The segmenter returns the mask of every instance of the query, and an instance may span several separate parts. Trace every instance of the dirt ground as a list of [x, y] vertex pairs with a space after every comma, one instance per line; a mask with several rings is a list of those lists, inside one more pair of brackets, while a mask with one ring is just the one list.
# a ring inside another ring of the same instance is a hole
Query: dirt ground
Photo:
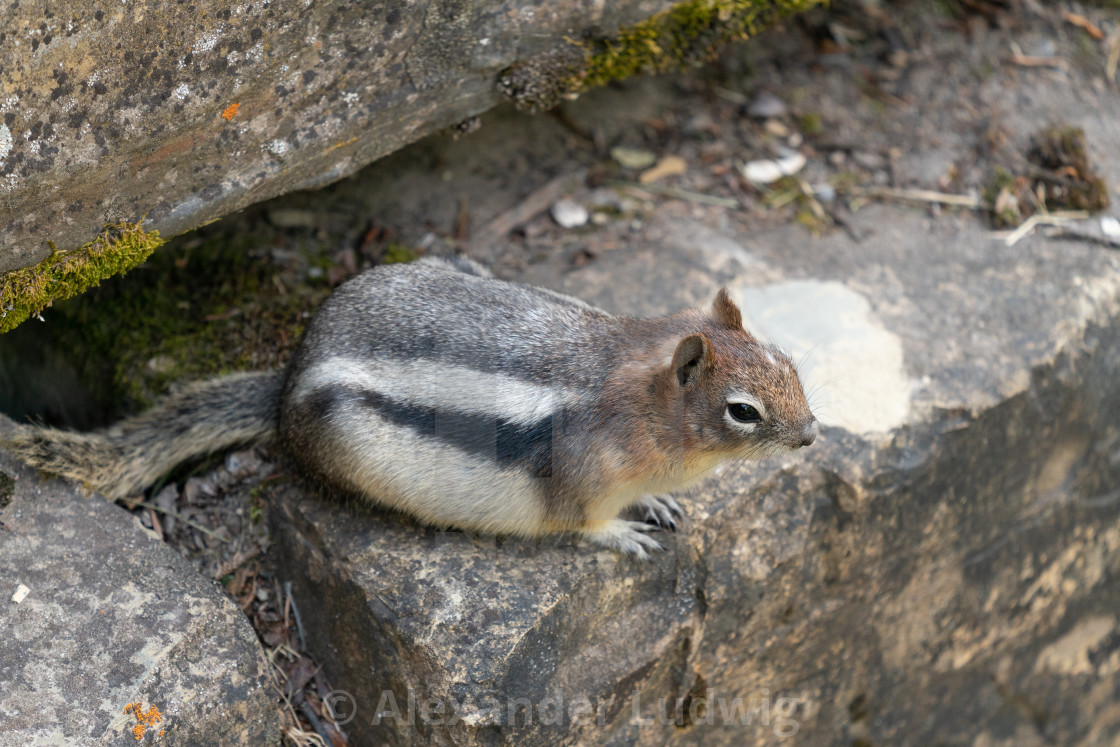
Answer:
[[[1104, 102], [1115, 99], [1120, 12], [1068, 3], [965, 0], [884, 3], [838, 2], [798, 18], [754, 41], [728, 48], [709, 65], [680, 75], [632, 80], [593, 92], [546, 114], [530, 115], [506, 108], [484, 115], [469, 134], [432, 136], [324, 190], [281, 197], [171, 241], [149, 264], [73, 303], [61, 304], [0, 341], [0, 381], [10, 394], [0, 411], [82, 426], [102, 424], [180, 381], [232, 369], [281, 365], [316, 304], [337, 284], [375, 262], [460, 251], [492, 266], [498, 276], [558, 286], [620, 312], [649, 313], [604, 289], [571, 287], [564, 279], [578, 268], [645, 247], [679, 246], [691, 238], [679, 235], [678, 218], [750, 233], [795, 223], [806, 235], [842, 231], [861, 237], [847, 219], [870, 201], [889, 201], [900, 211], [925, 211], [933, 222], [946, 211], [971, 211], [977, 230], [1007, 231], [1029, 214], [1078, 208], [1077, 204], [1042, 204], [1038, 133], [1108, 115]], [[300, 648], [281, 587], [265, 569], [267, 537], [259, 528], [260, 503], [252, 481], [272, 472], [272, 456], [245, 452], [223, 468], [197, 467], [192, 481], [154, 489], [144, 514], [206, 573], [224, 580], [270, 647]], [[329, 690], [305, 659], [292, 654], [276, 657], [293, 681], [287, 693], [308, 732], [315, 730], [306, 713], [319, 710], [316, 692]], [[1098, 158], [1100, 143], [1086, 142], [1087, 164], [1062, 165], [1064, 195], [1098, 174], [1108, 186], [1120, 181], [1120, 165]], [[804, 168], [764, 186], [747, 178], [751, 162], [794, 159], [804, 157]], [[1095, 217], [1072, 224], [1103, 251], [1115, 250]], [[83, 343], [89, 357], [60, 354]], [[561, 227], [565, 209], [577, 226]]]

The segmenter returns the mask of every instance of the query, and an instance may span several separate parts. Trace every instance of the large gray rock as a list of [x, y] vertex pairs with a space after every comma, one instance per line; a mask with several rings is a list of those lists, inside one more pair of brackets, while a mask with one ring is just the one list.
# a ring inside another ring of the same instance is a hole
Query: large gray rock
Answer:
[[[646, 565], [577, 543], [502, 541], [418, 529], [405, 520], [357, 513], [287, 492], [274, 515], [315, 649], [331, 675], [357, 745], [441, 739], [461, 744], [761, 744], [795, 731], [804, 744], [851, 743], [1111, 744], [1120, 733], [1120, 459], [1120, 257], [1084, 245], [1034, 239], [1009, 248], [991, 241], [971, 216], [947, 216], [933, 223], [916, 212], [889, 206], [868, 207], [853, 218], [860, 244], [840, 233], [810, 242], [797, 226], [751, 235], [691, 217], [692, 209], [677, 203], [658, 212], [646, 236], [663, 236], [659, 246], [625, 248], [564, 275], [540, 265], [529, 276], [604, 306], [654, 312], [709, 300], [720, 283], [731, 286], [752, 325], [799, 353], [817, 345], [804, 367], [810, 387], [822, 384], [824, 433], [810, 450], [750, 467], [730, 467], [686, 498], [689, 520], [654, 563]], [[457, 708], [456, 717], [423, 718], [428, 700]]]
[[[158, 743], [178, 745], [276, 744], [279, 740], [278, 714], [269, 666], [245, 615], [215, 586], [159, 540], [147, 534], [129, 514], [95, 494], [89, 496], [59, 480], [45, 481], [0, 451], [0, 648], [0, 745], [97, 745], [134, 743], [135, 716], [124, 711], [129, 703], [140, 703], [145, 714], [155, 705], [163, 719], [150, 727], [146, 744], [162, 729], [165, 733]], [[18, 604], [12, 598], [21, 585], [30, 590]], [[0, 416], [0, 439], [12, 425]]]
[[629, 0], [607, 3], [553, 0], [545, 4], [520, 0], [447, 0], [396, 2], [173, 2], [169, 0], [109, 5], [91, 0], [74, 0], [63, 8], [46, 0], [26, 0], [6, 6], [0, 41], [0, 237], [0, 273], [35, 264], [50, 254], [49, 240], [64, 251], [89, 243], [105, 223], [148, 218], [144, 227], [173, 235], [283, 192], [325, 185], [420, 137], [483, 112], [501, 99], [499, 72], [521, 62], [519, 88], [547, 96], [548, 86], [578, 70], [584, 55], [569, 40], [610, 33], [672, 6], [671, 0]]

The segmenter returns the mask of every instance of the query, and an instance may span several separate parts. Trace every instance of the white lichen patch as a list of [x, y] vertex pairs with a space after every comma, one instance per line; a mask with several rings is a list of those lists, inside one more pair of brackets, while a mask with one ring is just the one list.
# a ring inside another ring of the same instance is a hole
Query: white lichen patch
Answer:
[[13, 138], [9, 129], [6, 124], [0, 124], [0, 163], [1, 165], [13, 146]]
[[288, 151], [290, 146], [285, 140], [275, 139], [261, 146], [266, 150], [273, 155], [279, 158], [283, 158]]
[[188, 84], [182, 83], [174, 89], [173, 95], [177, 100], [182, 101], [186, 99], [190, 92]]
[[786, 282], [764, 287], [732, 286], [733, 296], [740, 302], [748, 329], [782, 346], [799, 365], [799, 372], [811, 405], [822, 424], [836, 426], [864, 435], [885, 433], [905, 423], [910, 411], [911, 383], [905, 371], [901, 340], [876, 319], [866, 298], [839, 282], [805, 280]]
[[220, 36], [219, 30], [215, 30], [204, 34], [196, 40], [192, 47], [192, 52], [197, 53], [207, 52], [212, 50], [216, 46]]

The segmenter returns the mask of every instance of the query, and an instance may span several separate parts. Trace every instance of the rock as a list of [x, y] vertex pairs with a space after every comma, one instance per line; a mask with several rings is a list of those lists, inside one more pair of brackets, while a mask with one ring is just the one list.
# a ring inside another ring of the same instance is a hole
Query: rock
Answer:
[[779, 116], [784, 116], [788, 109], [784, 102], [772, 93], [768, 91], [759, 91], [747, 106], [747, 116], [757, 120], [775, 119]]
[[871, 172], [880, 171], [886, 168], [887, 160], [882, 154], [868, 151], [856, 151], [851, 154], [852, 161], [861, 168]]
[[1120, 737], [1120, 714], [1112, 705], [1120, 680], [1120, 463], [1114, 457], [1120, 438], [1120, 256], [1073, 242], [1034, 240], [1011, 249], [992, 242], [972, 216], [949, 214], [932, 223], [919, 212], [888, 205], [869, 205], [850, 218], [858, 244], [841, 231], [813, 239], [795, 225], [761, 231], [696, 222], [685, 205], [669, 203], [649, 216], [641, 245], [620, 247], [581, 267], [536, 265], [520, 276], [617, 311], [651, 315], [710, 300], [721, 284], [732, 289], [753, 329], [791, 349], [816, 397], [825, 429], [811, 449], [752, 465], [732, 465], [682, 499], [688, 517], [679, 533], [657, 536], [670, 548], [645, 565], [564, 537], [537, 543], [429, 530], [397, 517], [342, 508], [286, 489], [274, 497], [273, 532], [296, 572], [294, 591], [315, 649], [335, 687], [352, 697], [356, 715], [346, 726], [356, 744], [454, 743], [743, 745], [796, 734], [798, 744], [972, 742], [1021, 745], [1025, 733], [1056, 744], [1112, 744]]
[[554, 221], [563, 228], [573, 228], [585, 225], [589, 219], [589, 213], [583, 206], [569, 199], [564, 198], [554, 203], [549, 210]]
[[637, 170], [647, 168], [653, 165], [656, 161], [656, 155], [650, 151], [618, 146], [610, 149], [611, 158], [625, 168]]
[[750, 161], [741, 165], [740, 171], [747, 180], [757, 184], [770, 184], [786, 176], [790, 176], [800, 171], [806, 164], [806, 158], [798, 152], [793, 151], [774, 159], [763, 159]]
[[1120, 238], [1120, 220], [1111, 216], [1104, 216], [1100, 218], [1100, 228], [1102, 233], [1108, 238], [1115, 241]]
[[[536, 3], [496, 0], [356, 4], [340, 0], [294, 3], [220, 1], [206, 5], [156, 0], [140, 7], [83, 0], [68, 2], [64, 12], [45, 0], [26, 0], [6, 6], [0, 60], [6, 86], [0, 93], [0, 273], [36, 264], [51, 253], [49, 241], [64, 252], [91, 242], [105, 224], [147, 218], [145, 226], [169, 237], [280, 193], [326, 185], [424, 135], [468, 121], [509, 95], [547, 107], [589, 63], [575, 38], [595, 42], [673, 6], [672, 0], [628, 0], [607, 4], [554, 0], [543, 13]], [[690, 59], [698, 59], [721, 35], [706, 28], [667, 31]], [[749, 26], [752, 30], [780, 15], [787, 4], [774, 2], [771, 7], [749, 6]], [[720, 19], [733, 36], [739, 16]], [[607, 74], [601, 60], [596, 80]]]
[[751, 118], [760, 119], [771, 119], [783, 116], [788, 110], [784, 101], [769, 91], [761, 91], [753, 98], [747, 106], [747, 113]]
[[[159, 744], [278, 744], [279, 726], [268, 664], [246, 617], [212, 582], [202, 579], [188, 563], [148, 533], [126, 512], [97, 495], [83, 496], [79, 489], [56, 480], [44, 481], [0, 450], [0, 639], [6, 643], [0, 650], [0, 742], [7, 744], [55, 744], [79, 745], [132, 744], [137, 718], [124, 710], [137, 702], [146, 715], [154, 705], [163, 718], [152, 730], [165, 730]], [[0, 439], [11, 432], [12, 422], [0, 417]], [[20, 587], [28, 589], [18, 605], [12, 594]]]

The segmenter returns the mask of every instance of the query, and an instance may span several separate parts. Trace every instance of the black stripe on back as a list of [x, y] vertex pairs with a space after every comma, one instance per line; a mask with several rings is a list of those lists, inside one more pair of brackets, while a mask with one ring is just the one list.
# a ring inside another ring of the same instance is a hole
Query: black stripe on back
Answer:
[[519, 424], [500, 417], [459, 413], [390, 399], [377, 392], [350, 387], [329, 386], [318, 389], [307, 398], [308, 405], [320, 412], [328, 413], [356, 405], [369, 408], [387, 421], [410, 429], [423, 436], [436, 438], [467, 453], [488, 458], [501, 467], [518, 466], [539, 478], [551, 478], [554, 418], [550, 415], [531, 425]]

